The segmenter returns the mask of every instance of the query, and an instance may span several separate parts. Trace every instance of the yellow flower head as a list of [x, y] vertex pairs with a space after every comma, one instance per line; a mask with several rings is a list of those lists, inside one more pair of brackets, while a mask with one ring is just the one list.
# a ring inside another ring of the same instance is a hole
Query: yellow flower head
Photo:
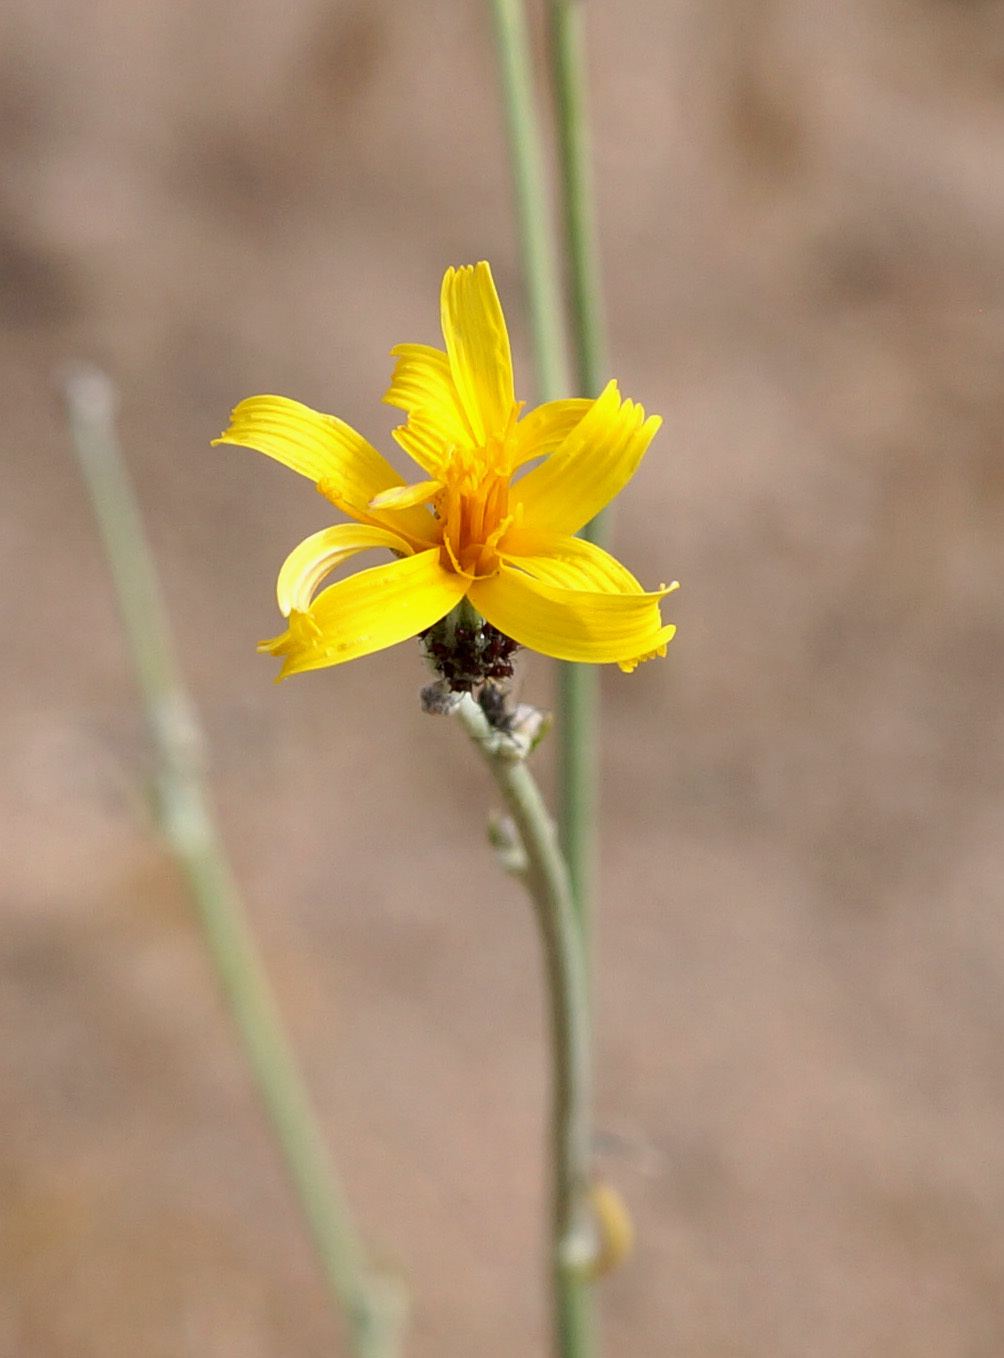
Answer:
[[[574, 536], [631, 478], [661, 421], [619, 395], [615, 381], [596, 399], [553, 400], [524, 415], [515, 399], [508, 334], [488, 264], [448, 269], [442, 284], [441, 317], [446, 350], [406, 343], [392, 350], [397, 362], [385, 401], [408, 413], [394, 437], [423, 471], [425, 479], [407, 485], [381, 454], [344, 422], [283, 397], [259, 396], [240, 402], [219, 442], [255, 448], [315, 481], [320, 492], [352, 520], [315, 533], [294, 549], [280, 570], [276, 594], [288, 629], [258, 648], [284, 658], [281, 676], [351, 660], [420, 634], [442, 620], [464, 597], [487, 622], [511, 640], [558, 659], [593, 663], [614, 662], [628, 672], [642, 660], [663, 654], [676, 628], [662, 625], [658, 603], [673, 585], [647, 594], [626, 568], [600, 548]], [[348, 558], [370, 548], [390, 549], [395, 559], [348, 576], [317, 592], [325, 577]]]

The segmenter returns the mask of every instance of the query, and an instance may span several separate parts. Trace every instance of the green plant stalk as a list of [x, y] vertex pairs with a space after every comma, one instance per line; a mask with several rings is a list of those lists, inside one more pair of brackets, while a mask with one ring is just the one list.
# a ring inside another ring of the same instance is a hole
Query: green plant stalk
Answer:
[[[588, 129], [582, 0], [548, 0], [549, 58], [554, 99], [559, 167], [559, 198], [569, 298], [572, 362], [576, 391], [580, 396], [598, 397], [605, 381], [604, 325]], [[594, 666], [564, 663], [558, 672], [558, 815], [576, 906], [588, 939], [596, 873], [599, 770], [599, 674]], [[582, 528], [582, 537], [605, 546], [609, 536], [609, 510]]]
[[[533, 90], [532, 65], [523, 0], [492, 0], [516, 202], [532, 328], [539, 400], [551, 399], [568, 393], [560, 282], [556, 268], [540, 118]], [[582, 1030], [588, 1035], [588, 983], [586, 954], [588, 946], [590, 905], [595, 874], [597, 781], [596, 724], [598, 677], [593, 666], [558, 664], [557, 781], [559, 838], [566, 857], [562, 871], [583, 947]], [[582, 1358], [593, 1350], [592, 1298], [590, 1285], [556, 1261], [554, 1279], [559, 1353]], [[575, 220], [588, 223], [588, 198], [583, 177], [571, 183], [566, 169], [562, 173], [565, 222], [570, 200], [584, 205]], [[594, 395], [600, 362], [594, 347], [587, 386], [582, 377], [582, 325], [577, 321], [577, 395]], [[567, 60], [553, 61], [558, 106], [574, 140], [574, 120], [580, 110], [561, 97], [558, 83], [569, 68]], [[592, 315], [579, 298], [574, 305], [575, 317]], [[585, 147], [573, 141], [580, 157], [575, 164], [585, 163]], [[554, 1157], [562, 1153], [556, 1134]], [[572, 279], [579, 275], [575, 265], [569, 266]], [[570, 161], [563, 147], [562, 166]], [[583, 1059], [588, 1067], [588, 1045]], [[562, 1172], [555, 1170], [556, 1185]]]
[[[587, 112], [583, 0], [548, 0], [549, 52], [554, 97], [559, 165], [559, 197], [569, 293], [574, 380], [580, 396], [598, 397], [605, 382], [605, 331], [592, 180], [591, 154]], [[592, 542], [599, 538], [583, 532]], [[594, 529], [602, 516], [593, 521]]]
[[568, 383], [561, 286], [557, 266], [540, 121], [533, 86], [532, 59], [523, 0], [491, 0], [503, 104], [530, 323], [538, 402], [543, 402], [567, 395]]
[[370, 1269], [284, 1030], [213, 816], [203, 774], [203, 738], [175, 662], [168, 620], [138, 507], [114, 428], [114, 394], [109, 379], [97, 369], [78, 367], [65, 375], [64, 386], [71, 434], [99, 528], [135, 668], [155, 752], [156, 811], [164, 834], [186, 877], [225, 996], [335, 1302], [345, 1314], [352, 1350], [360, 1358], [397, 1358], [405, 1307], [401, 1287]]
[[574, 904], [587, 947], [591, 936], [598, 857], [599, 773], [599, 718], [600, 674], [595, 666], [560, 661], [557, 674], [556, 769], [557, 812], [562, 845], [568, 862]]
[[535, 909], [543, 948], [549, 1006], [553, 1080], [551, 1112], [552, 1210], [551, 1266], [553, 1271], [554, 1345], [558, 1358], [588, 1358], [592, 1351], [590, 1267], [596, 1256], [596, 1233], [588, 1198], [591, 1169], [591, 1089], [588, 979], [582, 935], [572, 901], [569, 876], [556, 829], [526, 762], [527, 749], [518, 739], [492, 728], [478, 705], [467, 695], [457, 708], [461, 722], [488, 765], [502, 796], [520, 843], [504, 852], [503, 859], [522, 880]]
[[[555, 257], [540, 117], [533, 89], [532, 60], [523, 0], [491, 0], [532, 335], [538, 398], [548, 401], [568, 392], [562, 297]], [[576, 26], [564, 15], [552, 15], [552, 56], [561, 153], [562, 208], [574, 320], [577, 394], [598, 395], [601, 363], [598, 345], [600, 330], [591, 273], [583, 273], [583, 259], [592, 260], [586, 149], [580, 85], [574, 78], [581, 47], [575, 43]], [[595, 875], [597, 759], [595, 733], [598, 680], [591, 666], [558, 663], [557, 781], [558, 821], [571, 876], [573, 898], [586, 929]], [[596, 530], [592, 524], [582, 534], [589, 538]]]

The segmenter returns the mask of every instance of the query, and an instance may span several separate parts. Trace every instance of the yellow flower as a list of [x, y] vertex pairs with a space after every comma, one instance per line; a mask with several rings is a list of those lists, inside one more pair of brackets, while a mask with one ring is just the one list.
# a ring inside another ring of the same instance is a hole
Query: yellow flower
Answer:
[[[391, 350], [397, 362], [385, 401], [408, 412], [394, 438], [422, 469], [425, 479], [407, 485], [381, 454], [345, 423], [287, 398], [263, 395], [240, 402], [219, 442], [255, 448], [314, 481], [322, 494], [354, 521], [318, 531], [295, 548], [280, 570], [276, 594], [288, 630], [258, 647], [284, 659], [281, 676], [351, 660], [418, 635], [441, 620], [465, 597], [488, 623], [514, 641], [560, 660], [618, 663], [624, 671], [664, 651], [676, 628], [662, 625], [658, 603], [673, 585], [647, 594], [624, 566], [600, 548], [573, 536], [617, 494], [633, 474], [661, 421], [620, 396], [614, 381], [596, 398], [549, 401], [521, 418], [522, 404], [516, 402], [506, 326], [489, 267], [483, 263], [445, 272], [440, 298], [445, 351], [409, 343]], [[389, 548], [395, 559], [354, 574], [316, 592], [325, 577], [348, 558], [369, 548]]]

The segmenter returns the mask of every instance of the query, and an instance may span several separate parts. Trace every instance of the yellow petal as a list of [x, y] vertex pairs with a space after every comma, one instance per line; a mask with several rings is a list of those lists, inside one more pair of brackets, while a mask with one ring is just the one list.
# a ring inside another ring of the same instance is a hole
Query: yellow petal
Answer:
[[438, 548], [365, 570], [333, 584], [318, 595], [307, 612], [293, 612], [286, 632], [258, 647], [285, 659], [279, 678], [295, 673], [333, 665], [375, 652], [418, 634], [445, 616], [464, 595], [468, 581], [441, 566]]
[[555, 450], [595, 403], [591, 399], [575, 398], [551, 401], [537, 407], [517, 423], [515, 433], [515, 448], [512, 463], [513, 470], [536, 457], [549, 454]]
[[383, 490], [402, 483], [402, 479], [386, 459], [352, 428], [336, 417], [320, 413], [298, 402], [279, 396], [260, 396], [244, 400], [232, 412], [231, 425], [214, 443], [226, 443], [258, 450], [316, 482], [327, 480], [338, 484], [344, 501], [363, 506]]
[[285, 617], [295, 610], [305, 612], [318, 586], [328, 573], [354, 554], [372, 548], [385, 548], [404, 555], [412, 555], [412, 547], [397, 535], [385, 529], [363, 524], [349, 523], [326, 528], [305, 539], [289, 554], [280, 570], [277, 585], [277, 596], [280, 609]]
[[408, 485], [397, 486], [382, 492], [370, 502], [370, 509], [396, 509], [409, 508], [429, 503], [443, 487], [443, 483], [435, 479]]
[[397, 359], [390, 387], [383, 399], [386, 403], [409, 412], [409, 427], [414, 417], [420, 416], [422, 426], [429, 434], [428, 444], [430, 456], [423, 441], [418, 444], [419, 457], [406, 445], [406, 450], [428, 471], [438, 470], [445, 452], [455, 446], [473, 447], [475, 440], [455, 386], [448, 356], [442, 351], [425, 345], [403, 344], [394, 347], [391, 352]]
[[452, 412], [462, 419], [462, 414], [457, 407], [457, 400], [448, 355], [442, 350], [423, 344], [403, 343], [393, 347], [389, 353], [397, 359], [390, 387], [383, 398], [384, 402], [408, 412], [444, 402], [453, 408]]
[[523, 504], [526, 523], [540, 530], [569, 534], [576, 533], [613, 499], [632, 476], [661, 422], [659, 416], [645, 419], [644, 410], [628, 400], [621, 403], [616, 383], [612, 381], [552, 455], [513, 486], [512, 499]]
[[476, 265], [446, 270], [441, 291], [441, 322], [453, 379], [476, 444], [483, 446], [489, 436], [503, 436], [515, 405], [510, 347], [504, 318], [488, 263], [482, 262]]
[[536, 580], [506, 565], [496, 576], [475, 581], [469, 591], [470, 602], [494, 627], [527, 647], [558, 659], [594, 663], [616, 663], [630, 669], [642, 659], [663, 652], [676, 627], [662, 625], [658, 603], [669, 590], [665, 589], [652, 593], [610, 593], [565, 589]]
[[619, 561], [597, 545], [565, 534], [547, 534], [519, 526], [505, 534], [497, 551], [503, 561], [528, 573], [538, 580], [566, 589], [591, 590], [609, 593], [644, 593], [641, 584]]
[[403, 450], [424, 470], [435, 473], [440, 471], [456, 443], [446, 440], [441, 423], [433, 416], [428, 416], [423, 412], [413, 412], [409, 417], [407, 424], [394, 430], [392, 436]]
[[[373, 508], [349, 501], [342, 493], [342, 485], [323, 477], [316, 489], [338, 508], [361, 524], [384, 529], [405, 539], [416, 553], [440, 543], [441, 535], [436, 519], [429, 509], [411, 504], [381, 508]], [[374, 497], [374, 502], [398, 490], [407, 491], [411, 489], [402, 485]]]

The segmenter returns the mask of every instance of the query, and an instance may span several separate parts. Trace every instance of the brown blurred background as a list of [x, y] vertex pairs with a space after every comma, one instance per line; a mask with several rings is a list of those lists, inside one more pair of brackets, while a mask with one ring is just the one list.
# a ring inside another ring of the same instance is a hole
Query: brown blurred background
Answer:
[[[189, 903], [144, 806], [147, 746], [109, 586], [51, 380], [61, 361], [96, 359], [121, 387], [122, 425], [189, 676], [212, 742], [214, 791], [255, 924], [333, 1146], [378, 1254], [414, 1291], [413, 1358], [542, 1354], [546, 1319], [539, 1278], [543, 1076], [538, 962], [529, 910], [482, 845], [492, 789], [451, 725], [419, 713], [420, 660], [413, 645], [278, 686], [253, 643], [277, 629], [273, 578], [286, 551], [329, 517], [310, 485], [255, 454], [207, 447], [241, 396], [275, 390], [339, 414], [385, 447], [396, 414], [379, 404], [396, 341], [437, 341], [438, 285], [445, 265], [490, 258], [509, 315], [524, 396], [530, 373], [487, 5], [454, 1], [13, 0], [0, 17], [0, 397], [3, 406], [2, 937], [0, 949], [0, 1352], [4, 1358], [307, 1358], [344, 1351], [201, 948]], [[680, 625], [667, 660], [607, 676], [602, 905], [597, 979], [599, 1160], [638, 1220], [637, 1257], [602, 1289], [607, 1353], [645, 1358], [995, 1358], [1004, 1352], [1004, 1028], [1002, 602], [1004, 475], [1004, 9], [988, 0], [595, 0], [589, 9], [593, 113], [613, 375], [666, 424], [619, 509], [617, 550], [643, 580], [682, 579], [669, 613]], [[530, 658], [521, 671], [525, 698], [549, 701], [551, 668]]]

